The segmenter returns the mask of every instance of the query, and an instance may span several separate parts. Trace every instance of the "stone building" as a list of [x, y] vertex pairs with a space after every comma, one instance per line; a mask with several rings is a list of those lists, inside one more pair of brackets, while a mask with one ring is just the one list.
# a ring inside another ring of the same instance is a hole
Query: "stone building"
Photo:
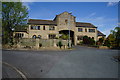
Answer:
[[[86, 36], [93, 38], [96, 42], [98, 39], [98, 38], [100, 31], [97, 30], [97, 27], [90, 23], [78, 22], [76, 22], [76, 17], [72, 15], [73, 14], [66, 12], [64, 12], [58, 15], [56, 15], [56, 17], [52, 20], [47, 20], [33, 19], [29, 19], [28, 22], [29, 27], [28, 27], [26, 31], [18, 31], [18, 32], [16, 31], [14, 35], [22, 38], [32, 38], [47, 39], [57, 39], [61, 36], [63, 35], [61, 34], [67, 34], [69, 35], [70, 33], [70, 39], [71, 39], [73, 44], [76, 45], [81, 41], [83, 36], [88, 35]], [[105, 34], [101, 35], [99, 36], [105, 36], [103, 35]]]
[[98, 39], [101, 38], [105, 38], [107, 36], [105, 35], [101, 32], [98, 30], [97, 34], [98, 32]]

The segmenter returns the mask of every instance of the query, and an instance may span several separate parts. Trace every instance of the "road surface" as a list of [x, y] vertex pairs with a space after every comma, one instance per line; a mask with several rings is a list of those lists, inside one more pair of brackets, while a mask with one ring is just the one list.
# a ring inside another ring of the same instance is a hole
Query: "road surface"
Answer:
[[[40, 51], [22, 50], [3, 50], [2, 59], [3, 57], [3, 62], [7, 63], [14, 67], [20, 71], [28, 78], [117, 78], [118, 76], [118, 63], [113, 60], [112, 57], [118, 55], [118, 50], [100, 49], [84, 47], [76, 46], [75, 49], [67, 51]], [[3, 77], [12, 78], [20, 78], [21, 76], [20, 74], [10, 67], [6, 65], [3, 65]]]

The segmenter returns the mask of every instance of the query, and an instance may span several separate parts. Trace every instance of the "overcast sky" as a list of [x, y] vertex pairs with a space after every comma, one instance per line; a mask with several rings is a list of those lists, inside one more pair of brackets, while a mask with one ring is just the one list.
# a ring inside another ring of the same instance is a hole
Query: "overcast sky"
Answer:
[[34, 19], [43, 19], [52, 20], [56, 17], [55, 16], [65, 11], [70, 12], [72, 12], [72, 16], [73, 14], [76, 18], [76, 21], [79, 22], [88, 22], [93, 24], [94, 25], [98, 27], [98, 31], [99, 30], [105, 34], [106, 35], [107, 35], [111, 32], [109, 31], [113, 29], [117, 26], [118, 26], [118, 3], [116, 2], [24, 2], [24, 6], [25, 5], [28, 7], [29, 11], [29, 18]]

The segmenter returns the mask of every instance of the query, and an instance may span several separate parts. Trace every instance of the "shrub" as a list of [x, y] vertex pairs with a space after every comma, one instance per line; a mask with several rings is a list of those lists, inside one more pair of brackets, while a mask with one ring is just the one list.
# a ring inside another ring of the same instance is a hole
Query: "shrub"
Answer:
[[57, 44], [58, 47], [59, 45], [60, 49], [63, 45], [61, 41], [60, 40]]
[[63, 35], [59, 37], [62, 39], [67, 40], [69, 37], [69, 35], [65, 34], [61, 34]]
[[90, 45], [95, 45], [95, 40], [91, 38], [90, 39]]
[[97, 42], [98, 45], [103, 45], [104, 38], [99, 38], [99, 40]]
[[103, 45], [109, 47], [110, 47], [110, 41], [107, 39], [106, 39]]
[[94, 39], [91, 38], [87, 36], [84, 36], [83, 39], [83, 44], [92, 45], [96, 44], [95, 43]]

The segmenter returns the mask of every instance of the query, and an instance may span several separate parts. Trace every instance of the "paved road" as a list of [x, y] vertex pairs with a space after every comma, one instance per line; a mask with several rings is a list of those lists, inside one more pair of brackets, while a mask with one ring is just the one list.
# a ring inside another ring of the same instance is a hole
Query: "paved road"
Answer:
[[[107, 50], [91, 48], [83, 47], [76, 46], [74, 50], [66, 51], [27, 51], [3, 50], [3, 62], [6, 62], [20, 70], [27, 78], [117, 78], [118, 76], [118, 63], [111, 59], [112, 57], [118, 55], [118, 51], [116, 50]], [[16, 76], [17, 74], [13, 73], [13, 71], [10, 71], [9, 67], [4, 65], [3, 72], [3, 73], [7, 74], [7, 77], [11, 77], [18, 78], [21, 76]], [[14, 74], [15, 76], [14, 76], [10, 74]]]

